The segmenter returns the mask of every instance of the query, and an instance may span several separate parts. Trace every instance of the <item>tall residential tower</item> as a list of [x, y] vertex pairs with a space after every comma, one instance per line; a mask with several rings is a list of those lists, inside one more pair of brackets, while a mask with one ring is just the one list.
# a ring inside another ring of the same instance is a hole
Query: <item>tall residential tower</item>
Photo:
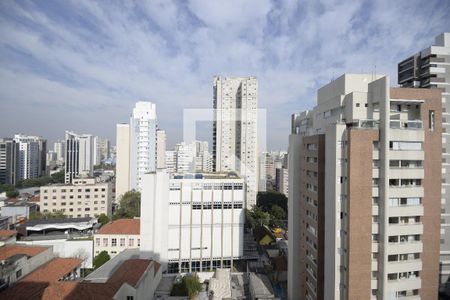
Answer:
[[[442, 137], [442, 176], [441, 217], [442, 221], [441, 228], [441, 240], [440, 259], [441, 263], [440, 274], [440, 281], [442, 285], [450, 279], [450, 33], [443, 33], [435, 38], [435, 43], [431, 46], [404, 60], [398, 64], [398, 83], [404, 87], [415, 87], [435, 89], [442, 89], [442, 126], [443, 130]], [[450, 297], [450, 283], [448, 283], [447, 292]]]
[[223, 172], [236, 171], [246, 182], [247, 187], [246, 202], [246, 207], [251, 209], [251, 206], [256, 204], [256, 199], [258, 187], [258, 133], [257, 129], [258, 109], [258, 83], [256, 77], [215, 77], [213, 88], [213, 106], [215, 111], [213, 129], [213, 149], [214, 171], [219, 172]]
[[441, 90], [389, 88], [389, 77], [382, 76], [346, 74], [319, 89], [316, 108], [293, 116], [291, 133], [289, 141], [289, 241], [288, 298], [293, 299], [414, 299], [437, 299], [439, 266], [439, 249], [441, 174]]

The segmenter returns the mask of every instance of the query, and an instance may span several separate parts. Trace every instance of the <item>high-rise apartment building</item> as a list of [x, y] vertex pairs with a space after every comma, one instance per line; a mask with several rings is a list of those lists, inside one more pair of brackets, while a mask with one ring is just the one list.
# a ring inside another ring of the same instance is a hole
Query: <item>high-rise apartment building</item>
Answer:
[[389, 88], [389, 77], [383, 76], [345, 74], [318, 90], [317, 105], [313, 110], [294, 115], [292, 121], [292, 132], [289, 139], [289, 242], [288, 299], [405, 299], [437, 299], [439, 266], [439, 242], [441, 194], [441, 104], [442, 96], [440, 90]]
[[155, 172], [144, 174], [144, 181], [141, 202], [141, 252], [146, 253], [164, 263], [164, 267], [170, 273], [176, 273], [199, 272], [219, 268], [228, 268], [232, 266], [234, 260], [241, 259], [243, 255], [244, 208], [245, 192], [244, 180], [232, 173], [170, 175], [163, 169], [159, 169]]
[[53, 148], [54, 153], [55, 151], [57, 158], [56, 156], [57, 161], [64, 162], [65, 156], [65, 140], [60, 140], [56, 142], [55, 141]]
[[[442, 222], [441, 226], [440, 283], [445, 284], [450, 278], [450, 33], [444, 33], [436, 37], [433, 45], [404, 60], [398, 64], [398, 83], [404, 87], [415, 87], [435, 89], [435, 88], [442, 89], [442, 126], [443, 130], [442, 137], [442, 189], [441, 218]], [[450, 293], [450, 282], [446, 290]]]
[[0, 138], [0, 184], [10, 184], [14, 185], [16, 177], [15, 175], [16, 165], [16, 152], [15, 141], [12, 139]]
[[165, 159], [165, 163], [168, 173], [186, 173], [188, 172], [193, 173], [197, 172], [204, 173], [208, 173], [212, 172], [213, 168], [212, 156], [208, 149], [208, 142], [204, 141], [194, 141], [191, 143], [186, 143], [184, 142], [176, 144], [173, 151], [166, 151]]
[[94, 152], [94, 145], [93, 136], [88, 134], [82, 134], [80, 135], [70, 131], [66, 131], [65, 136], [66, 136], [65, 143], [65, 183], [67, 184], [72, 182], [72, 180], [80, 175], [92, 176], [93, 172]]
[[142, 188], [141, 182], [143, 173], [154, 172], [158, 166], [164, 166], [165, 162], [165, 132], [157, 128], [156, 105], [150, 102], [141, 101], [136, 103], [129, 124], [117, 124], [116, 182], [116, 197], [117, 199], [126, 192], [130, 190], [136, 190], [140, 191]]
[[93, 139], [94, 146], [94, 150], [93, 155], [94, 155], [93, 160], [93, 164], [95, 165], [99, 165], [103, 162], [102, 161], [110, 157], [110, 143], [108, 139], [95, 136]]
[[24, 135], [20, 134], [16, 134], [14, 138], [16, 149], [16, 182], [21, 180], [35, 178], [46, 174], [46, 139], [41, 137]]
[[258, 83], [256, 77], [214, 77], [213, 90], [213, 104], [214, 112], [213, 135], [213, 151], [214, 171], [219, 172], [223, 172], [236, 171], [246, 182], [247, 187], [246, 202], [246, 207], [249, 208], [256, 204], [256, 199], [258, 187], [258, 134], [257, 130], [258, 108]]

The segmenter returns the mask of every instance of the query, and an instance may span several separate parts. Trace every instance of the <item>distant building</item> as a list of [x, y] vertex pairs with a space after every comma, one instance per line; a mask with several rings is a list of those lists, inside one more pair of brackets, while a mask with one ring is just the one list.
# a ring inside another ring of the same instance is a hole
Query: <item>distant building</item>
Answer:
[[275, 188], [277, 192], [284, 194], [287, 198], [288, 196], [288, 181], [289, 183], [288, 174], [288, 169], [286, 168], [277, 168], [276, 171], [275, 184]]
[[92, 176], [93, 172], [94, 152], [94, 147], [93, 136], [88, 134], [84, 134], [80, 135], [72, 132], [66, 131], [65, 151], [65, 183], [70, 184], [74, 178], [83, 175]]
[[94, 155], [93, 160], [93, 164], [95, 165], [99, 165], [103, 162], [101, 161], [108, 159], [110, 156], [110, 143], [108, 139], [95, 136], [93, 139], [94, 146], [94, 150], [93, 155]]
[[256, 204], [256, 199], [258, 188], [258, 170], [259, 166], [258, 161], [259, 156], [258, 143], [258, 83], [256, 77], [222, 77], [218, 76], [214, 77], [213, 90], [213, 106], [214, 110], [213, 137], [213, 159], [214, 163], [213, 168], [215, 172], [223, 172], [236, 171], [245, 181], [247, 186], [246, 195], [246, 208], [250, 208]]
[[140, 246], [140, 219], [118, 219], [101, 227], [99, 231], [94, 236], [94, 254], [97, 255], [102, 251], [106, 251], [112, 257], [125, 250], [125, 249], [134, 248], [138, 249]]
[[72, 184], [58, 184], [43, 186], [40, 189], [40, 195], [39, 204], [41, 212], [61, 212], [65, 215], [71, 218], [80, 217], [95, 217], [101, 214], [111, 217], [112, 213], [112, 184], [109, 182], [97, 182], [95, 178], [76, 178], [72, 180]]
[[10, 184], [14, 185], [16, 182], [16, 162], [17, 158], [16, 149], [16, 142], [12, 139], [8, 139], [0, 138], [0, 184]]
[[1, 215], [4, 217], [10, 217], [11, 225], [15, 225], [27, 219], [29, 219], [30, 215], [39, 211], [39, 207], [37, 203], [14, 199], [13, 201], [9, 201], [6, 205], [1, 208]]
[[65, 147], [66, 143], [65, 140], [60, 140], [56, 142], [55, 142], [53, 147], [53, 151], [55, 152], [57, 157], [57, 161], [62, 162], [64, 162], [66, 153], [65, 152]]
[[208, 142], [204, 141], [194, 141], [188, 144], [183, 142], [176, 144], [173, 151], [166, 151], [166, 162], [165, 164], [168, 172], [171, 173], [196, 173], [194, 172], [205, 173], [212, 172], [213, 167], [212, 160], [212, 156], [208, 149]]
[[46, 146], [47, 140], [41, 137], [24, 135], [20, 134], [16, 134], [14, 137], [15, 144], [16, 158], [16, 163], [15, 165], [16, 169], [15, 174], [16, 178], [16, 182], [21, 180], [34, 178], [42, 176], [46, 174]]
[[141, 101], [136, 103], [129, 124], [117, 124], [117, 143], [116, 166], [116, 198], [118, 199], [126, 192], [132, 190], [140, 191], [142, 187], [141, 182], [143, 174], [157, 170], [157, 166], [164, 166], [165, 162], [165, 132], [158, 130], [157, 126], [156, 105], [150, 102]]
[[243, 244], [245, 187], [244, 180], [233, 174], [222, 173], [173, 175], [171, 179], [164, 169], [144, 175], [144, 186], [141, 199], [141, 251], [163, 262], [168, 262], [167, 269], [169, 273], [176, 273], [195, 272], [231, 266], [234, 260], [243, 258]]

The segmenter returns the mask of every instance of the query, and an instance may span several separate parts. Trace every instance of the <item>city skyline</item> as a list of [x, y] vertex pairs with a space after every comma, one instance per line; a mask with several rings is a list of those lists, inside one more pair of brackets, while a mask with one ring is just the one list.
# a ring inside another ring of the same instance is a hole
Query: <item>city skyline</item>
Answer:
[[[11, 136], [16, 133], [44, 136], [51, 143], [63, 137], [65, 129], [106, 137], [115, 145], [115, 123], [126, 121], [135, 102], [142, 100], [152, 101], [157, 105], [160, 125], [167, 131], [168, 149], [182, 140], [181, 119], [172, 117], [175, 113], [181, 117], [183, 108], [211, 108], [213, 95], [211, 85], [214, 75], [257, 76], [259, 84], [259, 107], [268, 111], [268, 149], [287, 149], [290, 113], [311, 107], [315, 100], [315, 89], [346, 72], [388, 74], [391, 78], [391, 85], [396, 86], [396, 62], [429, 45], [432, 38], [450, 27], [449, 2], [433, 1], [423, 6], [408, 1], [367, 3], [303, 3], [300, 9], [295, 3], [249, 2], [239, 10], [234, 10], [234, 2], [200, 4], [196, 0], [177, 6], [170, 2], [120, 6], [116, 4], [105, 7], [93, 2], [24, 4], [20, 2], [4, 2], [0, 3], [1, 44], [0, 91], [2, 136]], [[208, 124], [197, 139], [209, 141], [212, 129]], [[21, 111], [22, 123], [13, 121], [17, 111]]]

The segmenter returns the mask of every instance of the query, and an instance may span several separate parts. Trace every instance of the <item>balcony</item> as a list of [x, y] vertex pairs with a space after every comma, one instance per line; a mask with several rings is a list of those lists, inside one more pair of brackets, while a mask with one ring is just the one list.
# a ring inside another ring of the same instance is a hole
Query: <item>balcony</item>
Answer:
[[421, 259], [417, 259], [413, 260], [400, 261], [392, 262], [388, 262], [387, 272], [390, 273], [395, 273], [408, 272], [412, 270], [422, 270], [422, 263]]
[[378, 129], [379, 127], [379, 120], [365, 119], [360, 119], [362, 120], [358, 120], [358, 125], [357, 123], [356, 128], [365, 129]]
[[413, 253], [421, 253], [423, 249], [423, 245], [421, 241], [410, 241], [408, 242], [404, 242], [390, 243], [388, 244], [388, 248], [387, 255], [392, 254]]
[[396, 120], [390, 120], [390, 128], [393, 129], [401, 129], [414, 130], [418, 130], [423, 128], [421, 120], [410, 120], [406, 121]]
[[409, 223], [407, 224], [389, 224], [388, 229], [388, 234], [391, 235], [412, 235], [423, 234], [423, 224], [419, 223]]

